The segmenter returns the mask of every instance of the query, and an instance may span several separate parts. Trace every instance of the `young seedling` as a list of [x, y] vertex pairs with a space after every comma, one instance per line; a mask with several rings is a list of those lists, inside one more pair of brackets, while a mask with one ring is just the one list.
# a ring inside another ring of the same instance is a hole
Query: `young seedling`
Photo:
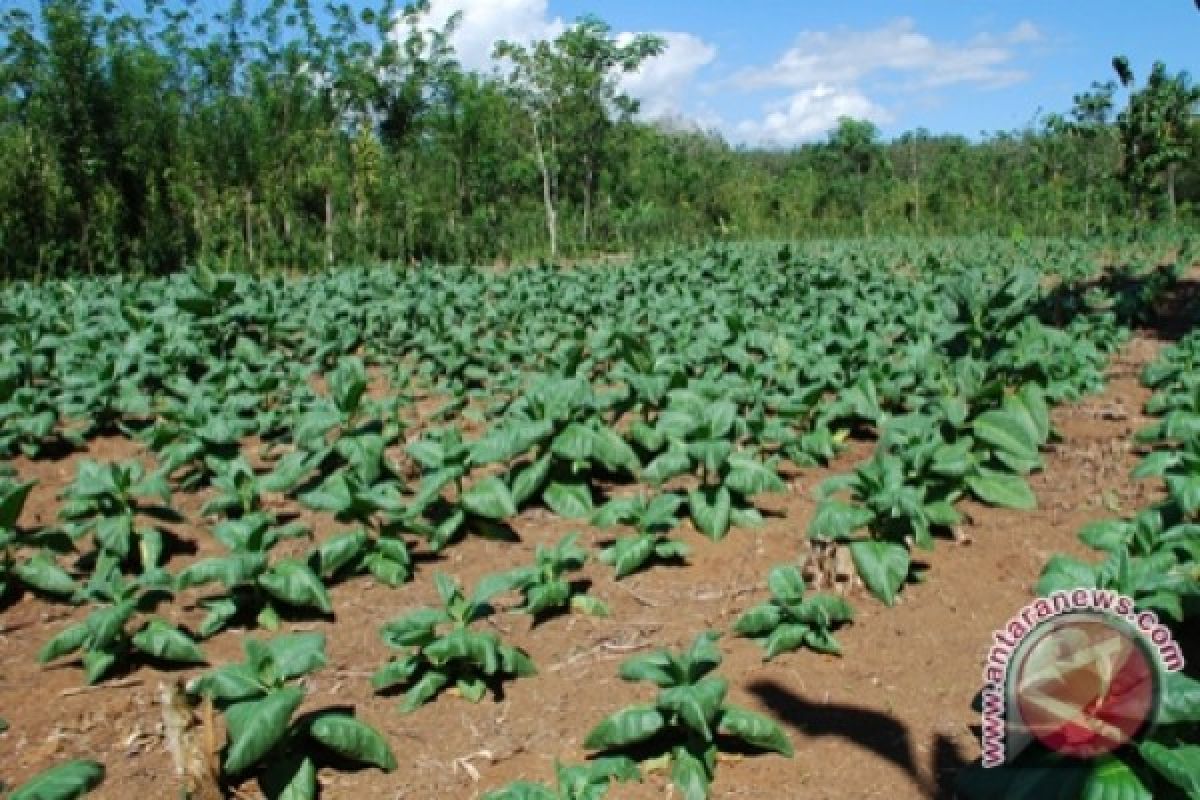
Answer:
[[[507, 484], [498, 476], [480, 478], [468, 487], [464, 486], [464, 479], [475, 465], [471, 446], [464, 442], [457, 428], [452, 427], [428, 435], [408, 446], [407, 452], [421, 467], [423, 475], [417, 494], [404, 513], [403, 525], [425, 536], [433, 552], [438, 552], [468, 532], [504, 540], [515, 538], [513, 532], [503, 521], [517, 514], [517, 503]], [[448, 487], [453, 489], [451, 499], [443, 494]]]
[[599, 560], [615, 568], [616, 578], [620, 579], [641, 569], [653, 560], [668, 562], [685, 559], [691, 550], [685, 543], [672, 538], [669, 534], [680, 522], [675, 515], [685, 500], [677, 494], [663, 493], [648, 501], [644, 495], [614, 499], [600, 508], [592, 517], [592, 523], [603, 528], [624, 523], [636, 528], [633, 535], [619, 537], [599, 553]]
[[143, 516], [160, 521], [178, 522], [182, 517], [170, 507], [172, 495], [162, 472], [148, 474], [139, 462], [103, 464], [90, 460], [80, 461], [75, 480], [63, 493], [63, 505], [60, 511], [67, 532], [75, 541], [91, 533], [96, 543], [98, 564], [114, 563], [143, 573], [162, 566], [165, 549], [165, 535], [158, 527], [140, 524]]
[[853, 611], [845, 600], [835, 595], [819, 594], [804, 598], [805, 584], [799, 570], [791, 566], [779, 566], [771, 570], [768, 580], [771, 599], [767, 602], [751, 608], [739, 618], [734, 627], [736, 633], [751, 638], [765, 649], [764, 660], [768, 661], [780, 654], [806, 646], [821, 653], [840, 654], [840, 646], [831, 633], [834, 628], [853, 619]]
[[308, 536], [309, 530], [297, 524], [278, 526], [271, 515], [256, 513], [234, 520], [229, 520], [216, 525], [213, 535], [229, 549], [228, 555], [203, 559], [184, 569], [177, 578], [178, 589], [184, 589], [218, 582], [226, 593], [201, 601], [208, 612], [198, 631], [201, 638], [208, 638], [233, 623], [237, 619], [252, 620], [267, 630], [275, 630], [281, 625], [277, 602], [293, 608], [315, 610], [327, 615], [332, 613], [332, 603], [321, 577], [306, 563], [293, 559], [271, 560], [271, 551], [282, 539]]
[[621, 665], [619, 676], [628, 681], [649, 681], [660, 689], [654, 703], [629, 706], [606, 718], [588, 734], [583, 746], [591, 750], [609, 751], [639, 745], [654, 752], [646, 766], [669, 766], [673, 782], [686, 800], [706, 800], [715, 773], [721, 737], [737, 739], [757, 749], [777, 752], [790, 758], [793, 752], [792, 745], [778, 725], [766, 717], [725, 702], [728, 685], [724, 678], [708, 675], [720, 665], [722, 658], [715, 644], [718, 634], [707, 632], [699, 635], [687, 650], [678, 654], [665, 650], [629, 659]]
[[613, 781], [623, 782], [641, 781], [641, 773], [633, 759], [622, 757], [598, 758], [584, 765], [565, 765], [555, 762], [556, 783], [553, 787], [525, 781], [517, 781], [484, 795], [483, 800], [599, 800], [606, 796]]
[[82, 621], [66, 628], [45, 644], [38, 654], [38, 661], [44, 664], [78, 651], [82, 653], [82, 660], [87, 684], [95, 684], [114, 670], [138, 657], [182, 664], [206, 663], [206, 659], [196, 642], [183, 630], [152, 614], [160, 603], [171, 598], [171, 576], [162, 570], [145, 573], [133, 579], [125, 578], [114, 566], [104, 575], [94, 574], [85, 591], [87, 599], [102, 605]]
[[685, 390], [672, 392], [672, 406], [658, 417], [656, 428], [657, 441], [645, 441], [646, 446], [660, 444], [664, 449], [646, 467], [642, 475], [656, 487], [680, 475], [699, 474], [700, 484], [686, 493], [689, 513], [697, 529], [713, 540], [721, 540], [732, 526], [755, 526], [762, 523], [761, 515], [750, 501], [753, 496], [763, 492], [779, 492], [787, 490], [775, 469], [778, 458], [760, 461], [751, 452], [735, 450], [737, 407], [730, 401], [709, 402], [697, 394]]
[[518, 568], [508, 573], [514, 587], [522, 593], [524, 602], [520, 610], [536, 617], [568, 609], [572, 609], [595, 616], [607, 616], [609, 612], [607, 605], [600, 600], [585, 593], [578, 583], [573, 583], [566, 577], [568, 573], [578, 571], [587, 561], [588, 553], [577, 544], [579, 534], [573, 533], [564, 537], [552, 547], [537, 545], [535, 553], [535, 564]]
[[317, 771], [322, 765], [348, 762], [376, 767], [388, 773], [398, 766], [387, 740], [375, 729], [342, 710], [317, 710], [295, 717], [307, 694], [299, 679], [327, 665], [323, 634], [290, 634], [264, 640], [249, 638], [243, 644], [245, 659], [239, 663], [225, 665], [192, 681], [186, 689], [194, 697], [209, 697], [224, 716], [229, 739], [222, 760], [222, 773], [227, 782], [234, 783], [254, 776], [268, 800], [317, 797]]
[[389, 660], [372, 676], [372, 685], [378, 694], [402, 686], [408, 687], [399, 711], [407, 713], [417, 709], [452, 684], [462, 696], [472, 702], [482, 700], [490, 682], [533, 675], [536, 671], [527, 654], [518, 648], [502, 643], [494, 633], [472, 630], [470, 626], [494, 612], [489, 602], [495, 595], [513, 588], [512, 577], [504, 573], [483, 578], [470, 600], [466, 598], [457, 583], [448, 576], [438, 573], [433, 578], [444, 607], [419, 609], [386, 624], [380, 633], [388, 647], [407, 651], [402, 657]]

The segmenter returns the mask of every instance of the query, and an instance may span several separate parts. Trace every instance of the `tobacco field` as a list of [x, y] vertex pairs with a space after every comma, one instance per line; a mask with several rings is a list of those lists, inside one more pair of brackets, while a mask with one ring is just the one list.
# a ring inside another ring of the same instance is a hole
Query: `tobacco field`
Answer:
[[114, 277], [6, 284], [0, 299], [0, 796], [16, 800], [92, 797], [386, 798], [459, 797], [518, 800], [678, 797], [1200, 798], [1200, 686], [1194, 666], [1168, 677], [1164, 717], [1149, 740], [1095, 762], [1072, 764], [1034, 750], [1019, 769], [980, 770], [973, 700], [991, 630], [1036, 593], [1083, 585], [1118, 589], [1167, 622], [1195, 664], [1200, 603], [1200, 333], [1194, 333], [1197, 245], [1177, 237], [1126, 241], [969, 238], [717, 246], [599, 266], [340, 268], [292, 278], [194, 270], [162, 278]]

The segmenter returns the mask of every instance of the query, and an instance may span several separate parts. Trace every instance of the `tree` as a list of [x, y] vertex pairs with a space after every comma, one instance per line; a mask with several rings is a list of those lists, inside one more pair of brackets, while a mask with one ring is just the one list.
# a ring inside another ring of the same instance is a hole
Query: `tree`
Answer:
[[835, 172], [849, 189], [853, 203], [861, 218], [863, 235], [870, 235], [868, 195], [872, 180], [890, 175], [890, 165], [880, 141], [878, 128], [871, 121], [841, 117], [836, 129], [830, 136], [828, 145], [835, 162]]
[[666, 42], [659, 37], [642, 34], [620, 45], [607, 24], [595, 17], [584, 17], [552, 41], [539, 41], [528, 47], [505, 41], [497, 43], [494, 56], [511, 61], [510, 90], [528, 117], [532, 151], [539, 170], [551, 258], [558, 257], [558, 212], [564, 175], [576, 173], [582, 204], [582, 238], [586, 242], [590, 235], [592, 202], [598, 167], [615, 114], [629, 115], [637, 109], [637, 102], [619, 90], [619, 76], [637, 69], [643, 61], [662, 52]]
[[[1133, 198], [1135, 209], [1140, 213], [1144, 198], [1160, 189], [1164, 191], [1170, 219], [1175, 222], [1177, 218], [1176, 183], [1180, 166], [1186, 164], [1190, 153], [1190, 138], [1197, 107], [1200, 103], [1200, 86], [1193, 84], [1187, 71], [1169, 75], [1163, 62], [1155, 62], [1144, 87], [1131, 93], [1127, 108], [1117, 117], [1123, 149], [1121, 176]], [[1132, 88], [1134, 76], [1125, 57], [1114, 58], [1114, 66], [1123, 85]]]

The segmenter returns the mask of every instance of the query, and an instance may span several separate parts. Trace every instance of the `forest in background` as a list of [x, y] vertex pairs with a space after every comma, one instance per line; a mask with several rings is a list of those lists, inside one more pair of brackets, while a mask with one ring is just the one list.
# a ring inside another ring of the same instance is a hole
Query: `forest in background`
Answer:
[[246, 3], [148, 0], [139, 15], [91, 0], [42, 0], [36, 13], [10, 9], [0, 19], [0, 278], [126, 272], [165, 274], [197, 263], [256, 272], [382, 261], [477, 263], [626, 251], [711, 240], [912, 233], [1105, 234], [1148, 222], [1194, 222], [1200, 208], [1200, 85], [1160, 63], [1136, 72], [1124, 57], [1113, 58], [1114, 75], [1081, 88], [1071, 108], [1039, 116], [1026, 129], [986, 134], [978, 140], [917, 130], [886, 141], [869, 121], [845, 119], [824, 140], [788, 149], [740, 147], [683, 123], [643, 119], [618, 80], [666, 45], [652, 34], [622, 40], [598, 17], [584, 17], [552, 41], [497, 45], [505, 67], [488, 76], [462, 69], [449, 42], [453, 26], [430, 29], [425, 3], [380, 2], [371, 8], [277, 0], [251, 12]]

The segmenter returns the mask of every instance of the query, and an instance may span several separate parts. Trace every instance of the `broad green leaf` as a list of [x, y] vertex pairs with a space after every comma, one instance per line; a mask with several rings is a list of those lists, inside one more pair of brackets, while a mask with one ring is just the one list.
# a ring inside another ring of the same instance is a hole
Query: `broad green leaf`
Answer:
[[1185, 744], [1169, 747], [1154, 741], [1143, 741], [1138, 746], [1138, 751], [1147, 764], [1170, 784], [1183, 790], [1191, 798], [1200, 797], [1200, 744]]
[[543, 494], [543, 499], [548, 507], [561, 516], [573, 519], [586, 519], [590, 517], [594, 509], [590, 487], [584, 482], [567, 483], [561, 482], [553, 482], [548, 485]]
[[449, 683], [450, 679], [447, 675], [441, 672], [432, 670], [427, 672], [407, 691], [403, 700], [399, 707], [400, 713], [410, 713], [431, 699]]
[[1111, 755], [1104, 755], [1097, 759], [1083, 787], [1080, 800], [1152, 800], [1153, 794], [1142, 782], [1138, 775], [1130, 766], [1120, 759]]
[[414, 677], [421, 667], [420, 655], [414, 654], [405, 658], [389, 660], [372, 675], [371, 682], [373, 689], [377, 692], [384, 691], [407, 683]]
[[132, 637], [132, 644], [140, 651], [152, 657], [167, 661], [187, 663], [206, 663], [207, 659], [194, 640], [182, 631], [163, 620], [155, 618], [149, 621], [145, 627]]
[[820, 502], [809, 525], [807, 535], [816, 540], [841, 541], [847, 539], [856, 531], [871, 522], [874, 517], [873, 513], [865, 507], [835, 499], [827, 499]]
[[852, 557], [859, 575], [868, 589], [879, 599], [889, 606], [894, 605], [896, 596], [907, 578], [910, 562], [909, 552], [903, 545], [887, 542], [869, 540], [852, 542], [849, 546]]
[[309, 735], [342, 757], [350, 760], [375, 766], [386, 772], [394, 770], [397, 765], [394, 754], [384, 738], [373, 728], [349, 715], [327, 712], [318, 715], [309, 725]]
[[778, 607], [769, 603], [764, 603], [748, 610], [735, 622], [734, 631], [740, 635], [754, 637], [768, 634], [782, 622], [782, 613]]
[[731, 518], [732, 500], [729, 490], [723, 486], [718, 488], [708, 487], [693, 490], [688, 493], [688, 500], [691, 517], [698, 530], [714, 540], [721, 540], [729, 530]]
[[48, 553], [40, 552], [14, 567], [14, 572], [25, 585], [42, 592], [59, 597], [70, 597], [78, 590], [78, 586], [68, 573]]
[[87, 760], [71, 760], [44, 771], [13, 791], [8, 800], [72, 800], [84, 796], [101, 784], [105, 775], [105, 768], [100, 763]]
[[[325, 647], [325, 635], [321, 633], [297, 633], [280, 635], [258, 643], [270, 660], [276, 674], [280, 680], [288, 680], [306, 675], [325, 666], [327, 662]], [[244, 646], [249, 657], [250, 651], [248, 641]]]
[[764, 492], [786, 492], [787, 486], [771, 466], [746, 455], [735, 454], [728, 457], [729, 471], [724, 482], [726, 486], [744, 496], [749, 497]]
[[530, 499], [539, 493], [548, 478], [553, 461], [552, 456], [547, 454], [537, 460], [521, 468], [516, 474], [512, 482], [512, 495], [516, 506], [522, 506]]
[[322, 581], [307, 565], [297, 561], [283, 560], [275, 564], [269, 570], [258, 577], [258, 582], [270, 595], [283, 602], [299, 608], [315, 608], [327, 614], [332, 613], [332, 602]]
[[268, 800], [317, 800], [317, 784], [316, 769], [311, 759], [305, 756], [291, 756], [275, 760], [259, 775], [259, 785]]
[[651, 705], [635, 705], [621, 710], [605, 719], [591, 730], [584, 742], [584, 747], [591, 750], [616, 749], [649, 739], [661, 730], [665, 724], [665, 720], [661, 713]]
[[783, 653], [793, 651], [801, 647], [806, 643], [810, 629], [807, 625], [786, 623], [780, 625], [770, 632], [763, 644], [765, 652], [764, 660], [769, 661]]
[[721, 710], [718, 732], [724, 735], [734, 736], [757, 748], [776, 752], [788, 757], [793, 756], [793, 748], [790, 741], [778, 724], [764, 716], [736, 706], [726, 705]]
[[691, 753], [687, 747], [677, 746], [672, 749], [671, 762], [671, 779], [675, 787], [679, 789], [683, 800], [707, 800], [709, 793], [709, 786], [711, 778], [704, 762]]
[[502, 479], [496, 476], [492, 476], [479, 481], [465, 491], [462, 498], [462, 505], [468, 512], [487, 519], [502, 520], [516, 515], [517, 509], [512, 493]]
[[975, 436], [1000, 451], [1024, 460], [1035, 460], [1038, 456], [1038, 443], [1019, 416], [1008, 411], [996, 410], [983, 413], [972, 422], [972, 429]]
[[1034, 510], [1037, 506], [1036, 498], [1028, 484], [1022, 477], [981, 468], [978, 473], [967, 478], [967, 483], [972, 492], [982, 501], [993, 506], [1023, 510]]
[[282, 739], [286, 732], [293, 713], [297, 710], [304, 698], [304, 693], [300, 688], [286, 687], [272, 692], [262, 699], [235, 703], [227, 708], [225, 718], [228, 727], [230, 743], [226, 754], [224, 767], [228, 773], [238, 774], [258, 764]]
[[6, 488], [0, 496], [0, 530], [6, 529], [14, 530], [18, 519], [23, 509], [32, 488], [36, 485], [36, 481], [29, 481]]
[[801, 599], [806, 588], [804, 580], [799, 570], [793, 566], [775, 566], [768, 575], [768, 586], [773, 596], [784, 602], [793, 602]]

